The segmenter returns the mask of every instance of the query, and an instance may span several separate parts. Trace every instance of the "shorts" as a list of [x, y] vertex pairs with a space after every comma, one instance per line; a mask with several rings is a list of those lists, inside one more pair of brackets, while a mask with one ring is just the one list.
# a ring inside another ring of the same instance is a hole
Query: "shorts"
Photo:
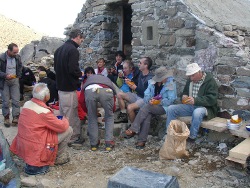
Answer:
[[134, 93], [129, 92], [125, 93], [127, 94], [129, 101], [127, 102], [132, 103], [136, 103], [140, 108], [145, 104], [143, 98], [140, 97]]

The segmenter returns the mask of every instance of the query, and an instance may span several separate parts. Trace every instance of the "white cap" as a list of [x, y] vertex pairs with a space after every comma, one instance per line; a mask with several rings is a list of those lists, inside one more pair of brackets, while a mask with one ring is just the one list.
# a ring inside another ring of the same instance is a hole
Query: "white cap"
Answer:
[[201, 68], [197, 63], [193, 63], [188, 65], [187, 64], [186, 72], [186, 76], [189, 76], [194, 74], [201, 70]]

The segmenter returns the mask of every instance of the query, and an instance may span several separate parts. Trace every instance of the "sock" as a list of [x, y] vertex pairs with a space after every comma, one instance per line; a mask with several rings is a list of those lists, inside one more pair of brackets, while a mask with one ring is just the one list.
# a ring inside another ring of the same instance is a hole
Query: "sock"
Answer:
[[126, 110], [127, 109], [124, 109], [120, 111], [123, 113], [127, 113]]

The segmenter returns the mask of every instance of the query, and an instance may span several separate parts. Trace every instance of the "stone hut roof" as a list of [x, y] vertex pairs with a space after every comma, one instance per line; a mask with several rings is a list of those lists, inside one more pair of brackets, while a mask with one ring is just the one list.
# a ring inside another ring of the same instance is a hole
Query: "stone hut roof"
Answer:
[[250, 28], [250, 0], [208, 0], [210, 1], [202, 0], [182, 0], [184, 4], [185, 4], [189, 7], [189, 11], [196, 16], [197, 16], [200, 21], [204, 21], [207, 26], [212, 27], [227, 25], [234, 25], [242, 27]]

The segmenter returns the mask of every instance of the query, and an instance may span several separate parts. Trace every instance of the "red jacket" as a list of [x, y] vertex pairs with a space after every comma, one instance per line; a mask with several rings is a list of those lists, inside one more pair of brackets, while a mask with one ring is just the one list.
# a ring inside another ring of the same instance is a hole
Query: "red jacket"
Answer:
[[45, 103], [37, 99], [33, 99], [25, 103], [21, 112], [18, 123], [18, 132], [11, 145], [10, 150], [24, 160], [28, 164], [34, 166], [38, 166], [53, 165], [55, 160], [58, 148], [58, 133], [62, 133], [66, 131], [69, 126], [69, 121], [65, 118], [59, 120], [53, 113], [52, 109], [48, 107]]

